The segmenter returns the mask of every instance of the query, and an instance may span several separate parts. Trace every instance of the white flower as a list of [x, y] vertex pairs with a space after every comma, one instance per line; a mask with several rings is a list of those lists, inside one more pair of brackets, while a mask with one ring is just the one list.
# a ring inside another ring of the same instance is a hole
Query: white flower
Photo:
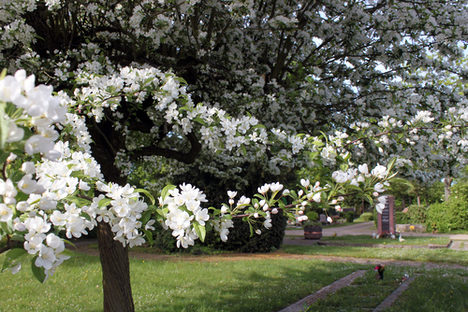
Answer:
[[227, 193], [229, 197], [229, 198], [233, 199], [237, 194], [237, 192], [233, 191], [227, 191]]
[[278, 182], [270, 184], [270, 188], [273, 193], [281, 191], [283, 189], [283, 185]]
[[368, 175], [369, 173], [367, 164], [361, 164], [363, 165], [359, 165], [358, 168], [359, 172], [364, 175]]
[[208, 209], [204, 208], [206, 209], [201, 209], [196, 212], [195, 215], [195, 219], [199, 224], [203, 226], [205, 225], [205, 221], [208, 221], [209, 218]]
[[376, 177], [382, 179], [384, 179], [386, 177], [387, 169], [385, 166], [377, 165], [373, 170], [372, 168], [371, 174]]
[[56, 250], [57, 253], [62, 252], [65, 248], [63, 240], [61, 239], [56, 235], [52, 233], [51, 233], [46, 236], [46, 242], [48, 246]]
[[17, 185], [20, 190], [24, 193], [29, 194], [34, 193], [38, 190], [40, 190], [44, 191], [44, 189], [43, 188], [39, 188], [36, 181], [32, 179], [32, 175], [28, 174], [26, 174], [18, 183]]
[[381, 193], [385, 191], [384, 185], [381, 183], [376, 183], [374, 187], [374, 190], [379, 193]]
[[266, 184], [262, 186], [257, 189], [257, 191], [261, 194], [265, 195], [269, 190], [270, 189], [270, 185], [268, 184]]
[[2, 203], [0, 203], [0, 222], [6, 222], [10, 221], [13, 215], [13, 213], [12, 209], [8, 208], [8, 206]]
[[306, 188], [310, 185], [310, 181], [307, 179], [301, 179], [300, 182], [301, 185]]
[[31, 175], [35, 173], [35, 166], [33, 162], [24, 162], [21, 167], [21, 170], [26, 174], [31, 174]]
[[44, 153], [44, 154], [48, 152], [54, 148], [54, 144], [52, 140], [48, 138], [46, 138], [40, 135], [32, 135], [25, 143], [25, 152], [30, 155], [32, 155], [36, 153]]
[[321, 199], [321, 193], [317, 193], [315, 194], [314, 194], [312, 198], [314, 202], [320, 203]]
[[31, 234], [32, 233], [45, 233], [49, 231], [51, 226], [51, 224], [46, 221], [45, 218], [40, 218], [42, 217], [34, 216], [36, 217], [26, 219], [24, 222], [25, 226]]
[[152, 226], [155, 222], [156, 221], [152, 219], [148, 221], [145, 226], [145, 230], [150, 230], [154, 231], [155, 229], [156, 228]]
[[13, 183], [10, 179], [8, 179], [5, 181], [4, 182], [1, 178], [0, 181], [0, 195], [5, 195], [3, 196], [13, 198], [17, 195], [17, 191]]
[[6, 142], [15, 142], [19, 141], [23, 138], [24, 134], [24, 130], [16, 125], [15, 123], [11, 122], [9, 124], [8, 134]]
[[327, 222], [330, 223], [334, 222], [333, 221], [333, 220], [329, 215], [327, 218]]

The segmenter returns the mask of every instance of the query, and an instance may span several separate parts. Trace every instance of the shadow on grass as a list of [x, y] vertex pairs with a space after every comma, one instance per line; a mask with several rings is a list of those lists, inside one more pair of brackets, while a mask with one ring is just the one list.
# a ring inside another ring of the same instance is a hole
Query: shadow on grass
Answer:
[[[174, 271], [173, 278], [167, 281], [158, 278], [158, 273], [147, 271], [146, 275], [149, 279], [154, 278], [154, 283], [158, 283], [157, 290], [159, 295], [149, 299], [142, 295], [144, 285], [134, 285], [135, 302], [138, 311], [228, 311], [232, 312], [257, 311], [276, 311], [295, 302], [359, 268], [355, 265], [299, 260], [258, 260], [254, 261], [247, 261], [216, 263], [193, 263], [184, 268], [179, 267], [175, 264], [164, 263], [162, 270]], [[141, 274], [135, 270], [133, 274]], [[143, 302], [137, 302], [140, 298]]]

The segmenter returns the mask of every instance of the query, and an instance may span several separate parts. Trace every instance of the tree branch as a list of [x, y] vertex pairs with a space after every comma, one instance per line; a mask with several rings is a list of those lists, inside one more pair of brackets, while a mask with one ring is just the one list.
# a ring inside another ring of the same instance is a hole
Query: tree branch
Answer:
[[191, 145], [191, 149], [186, 153], [179, 151], [163, 148], [156, 146], [149, 146], [141, 148], [132, 152], [131, 157], [134, 159], [143, 156], [150, 156], [154, 155], [174, 159], [187, 164], [193, 163], [200, 152], [202, 147], [197, 137], [193, 133], [189, 133], [186, 137], [189, 141]]

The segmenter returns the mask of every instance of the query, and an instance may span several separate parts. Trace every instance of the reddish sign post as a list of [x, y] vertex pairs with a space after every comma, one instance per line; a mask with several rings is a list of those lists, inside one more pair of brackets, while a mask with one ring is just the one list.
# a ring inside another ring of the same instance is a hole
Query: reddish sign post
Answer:
[[378, 213], [378, 233], [379, 237], [383, 237], [389, 235], [395, 235], [396, 229], [395, 230], [394, 207], [394, 197], [392, 196], [387, 196], [385, 207], [382, 212], [383, 213]]

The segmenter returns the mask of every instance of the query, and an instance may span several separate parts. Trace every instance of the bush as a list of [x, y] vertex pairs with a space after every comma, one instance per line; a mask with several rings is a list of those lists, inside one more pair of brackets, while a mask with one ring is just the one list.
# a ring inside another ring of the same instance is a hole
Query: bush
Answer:
[[314, 211], [310, 211], [306, 213], [306, 215], [310, 221], [315, 221], [319, 219], [319, 214], [316, 212]]
[[374, 220], [374, 217], [373, 212], [364, 212], [358, 217], [360, 218], [354, 219], [355, 224], [356, 223], [366, 222]]
[[414, 205], [410, 205], [408, 208], [408, 212], [406, 213], [408, 218], [408, 222], [406, 223], [419, 224], [423, 224], [426, 222], [427, 208], [423, 206]]
[[155, 222], [154, 226], [155, 230], [151, 233], [153, 233], [154, 247], [158, 248], [163, 251], [167, 253], [171, 253], [174, 252], [179, 251], [179, 248], [177, 248], [176, 243], [176, 238], [172, 236], [172, 231], [170, 230], [165, 230], [159, 222]]
[[399, 212], [395, 212], [395, 224], [406, 224], [410, 223], [409, 218], [407, 213]]
[[269, 230], [262, 228], [262, 231], [261, 235], [253, 234], [253, 236], [250, 235], [250, 231], [248, 223], [238, 219], [234, 219], [234, 228], [231, 228], [228, 237], [228, 241], [223, 243], [221, 242], [214, 245], [217, 248], [225, 250], [229, 250], [243, 252], [269, 252], [280, 248], [283, 240], [286, 226], [287, 217], [280, 211], [277, 215], [272, 215], [272, 226]]
[[343, 216], [346, 220], [346, 222], [351, 222], [349, 223], [353, 222], [354, 218], [354, 212], [352, 211], [348, 211], [343, 213]]
[[427, 212], [426, 225], [428, 230], [442, 232], [449, 232], [455, 230], [468, 230], [468, 203], [464, 196], [452, 196], [447, 202], [434, 204], [430, 206]]

